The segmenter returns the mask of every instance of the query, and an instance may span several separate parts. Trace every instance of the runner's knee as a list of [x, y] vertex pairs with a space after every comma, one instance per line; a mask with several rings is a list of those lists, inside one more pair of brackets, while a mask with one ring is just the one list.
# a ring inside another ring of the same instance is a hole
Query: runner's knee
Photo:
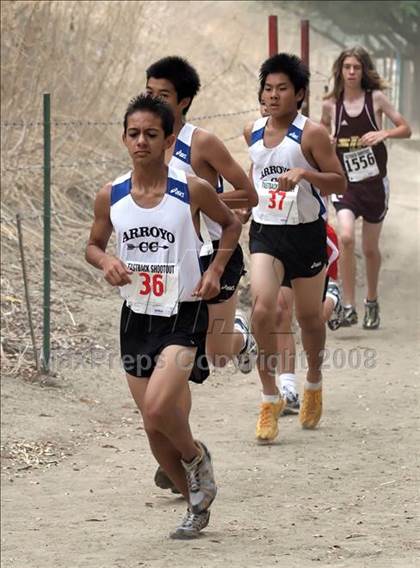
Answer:
[[269, 306], [262, 303], [257, 303], [254, 307], [251, 317], [251, 325], [252, 329], [258, 331], [269, 327], [274, 324], [278, 321], [279, 315], [279, 311], [275, 309], [274, 310]]
[[367, 243], [363, 243], [363, 248], [362, 246], [364, 256], [368, 259], [372, 259], [376, 258], [381, 255], [378, 246], [375, 244]]
[[297, 319], [300, 327], [303, 331], [310, 332], [318, 332], [323, 323], [322, 313], [319, 311], [310, 313], [297, 315]]
[[340, 239], [342, 247], [348, 250], [354, 248], [355, 242], [355, 238], [353, 234], [349, 233], [343, 233], [340, 237]]
[[287, 306], [286, 305], [285, 309], [281, 309], [278, 311], [276, 320], [278, 324], [282, 331], [287, 330], [291, 328], [293, 316], [293, 312], [287, 308]]
[[146, 431], [149, 436], [158, 433], [156, 432], [161, 432], [164, 426], [167, 421], [168, 409], [165, 404], [163, 404], [157, 401], [152, 401], [145, 405], [143, 412], [144, 427]]

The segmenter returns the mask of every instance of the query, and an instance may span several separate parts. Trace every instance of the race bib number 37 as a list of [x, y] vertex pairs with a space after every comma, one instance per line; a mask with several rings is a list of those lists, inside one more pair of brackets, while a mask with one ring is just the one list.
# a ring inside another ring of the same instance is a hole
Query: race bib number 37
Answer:
[[355, 151], [349, 152], [343, 154], [344, 163], [348, 178], [350, 182], [357, 182], [377, 176], [379, 172], [378, 166], [375, 157], [371, 147], [367, 147]]
[[299, 223], [298, 211], [297, 207], [298, 185], [292, 190], [287, 192], [278, 190], [278, 182], [262, 181], [262, 191], [259, 192], [259, 208], [262, 215], [267, 222], [281, 225], [286, 224], [293, 225]]
[[174, 264], [148, 264], [132, 262], [127, 262], [127, 267], [133, 272], [130, 277], [133, 282], [120, 288], [122, 297], [126, 300], [127, 304], [134, 312], [139, 313], [169, 317], [177, 313], [178, 301], [178, 267]]

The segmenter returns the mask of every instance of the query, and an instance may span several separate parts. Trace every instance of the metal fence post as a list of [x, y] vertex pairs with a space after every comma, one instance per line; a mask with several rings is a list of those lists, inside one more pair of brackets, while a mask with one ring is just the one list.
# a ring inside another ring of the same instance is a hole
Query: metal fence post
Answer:
[[[309, 42], [309, 20], [301, 20], [301, 59], [307, 66], [309, 69], [309, 51], [310, 47]], [[302, 107], [302, 113], [309, 117], [310, 107], [310, 98], [309, 85], [308, 87]]]
[[271, 14], [268, 19], [268, 23], [269, 55], [270, 57], [278, 53], [278, 31], [277, 16]]
[[44, 246], [43, 275], [44, 275], [43, 326], [43, 354], [42, 359], [44, 372], [49, 373], [50, 353], [50, 321], [51, 271], [51, 120], [50, 93], [44, 93], [43, 98], [44, 147], [44, 162], [43, 166], [44, 174], [44, 204], [43, 202]]

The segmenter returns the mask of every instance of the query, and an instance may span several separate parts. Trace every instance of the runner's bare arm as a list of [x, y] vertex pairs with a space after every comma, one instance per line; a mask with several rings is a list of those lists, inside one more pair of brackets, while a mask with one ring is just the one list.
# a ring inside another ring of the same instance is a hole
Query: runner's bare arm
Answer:
[[205, 157], [210, 166], [232, 185], [235, 191], [230, 191], [219, 194], [219, 197], [229, 208], [234, 209], [255, 206], [258, 202], [258, 198], [257, 194], [242, 168], [233, 158], [222, 141], [213, 134], [203, 130], [199, 130], [196, 136], [196, 147], [201, 156]]
[[249, 122], [244, 128], [243, 135], [246, 142], [249, 147], [251, 144], [251, 137], [253, 125], [253, 122]]
[[325, 127], [330, 134], [331, 134], [332, 130], [332, 105], [331, 101], [328, 99], [323, 102], [322, 107], [322, 111], [320, 123]]
[[328, 99], [323, 102], [322, 111], [320, 123], [326, 128], [329, 134], [330, 142], [335, 145], [336, 144], [335, 131], [334, 120], [335, 122], [335, 104], [332, 99]]
[[388, 138], [409, 138], [411, 135], [411, 130], [409, 125], [402, 115], [397, 111], [382, 91], [377, 90], [373, 92], [373, 101], [375, 110], [382, 112], [390, 119], [395, 126], [390, 129], [382, 129], [378, 131], [371, 131], [365, 134], [361, 139], [361, 143], [366, 146], [373, 146], [383, 141]]
[[113, 229], [110, 217], [110, 200], [111, 184], [106, 184], [98, 193], [95, 200], [94, 209], [94, 219], [85, 253], [85, 257], [88, 262], [95, 267], [103, 271], [105, 280], [113, 286], [120, 286], [131, 282], [129, 275], [131, 273], [120, 259], [106, 253], [107, 245]]
[[[242, 208], [238, 210], [236, 210], [236, 213], [242, 224], [246, 224], [250, 217], [252, 212], [252, 208], [248, 207], [249, 208]], [[255, 187], [254, 185], [253, 176], [253, 165], [251, 164], [249, 169], [248, 176], [249, 179], [251, 184]]]
[[305, 127], [304, 134], [302, 138], [302, 149], [305, 154], [310, 154], [310, 160], [320, 171], [313, 171], [302, 168], [294, 168], [284, 173], [279, 176], [279, 189], [286, 191], [292, 189], [302, 179], [304, 179], [319, 189], [322, 195], [329, 195], [333, 193], [343, 194], [346, 190], [347, 184], [344, 172], [329, 139], [329, 135], [323, 126], [312, 122]]
[[[251, 207], [246, 208], [242, 208], [236, 212], [242, 224], [245, 224], [249, 219], [251, 215]], [[249, 123], [245, 125], [243, 133], [244, 138], [248, 146], [251, 144], [251, 135], [253, 126], [253, 122], [249, 122]], [[254, 188], [253, 180], [252, 171], [252, 163], [249, 169], [248, 176], [249, 180]]]
[[[222, 235], [220, 241], [219, 247], [214, 259], [205, 273], [196, 292], [196, 294], [204, 299], [208, 299], [214, 296], [218, 293], [220, 285], [220, 278], [230, 258], [238, 243], [242, 227], [240, 222], [236, 215], [219, 199], [212, 186], [204, 180], [196, 177], [188, 176], [188, 183], [190, 194], [193, 215], [197, 215], [200, 210], [222, 227]], [[214, 292], [214, 285], [217, 284], [218, 289]]]

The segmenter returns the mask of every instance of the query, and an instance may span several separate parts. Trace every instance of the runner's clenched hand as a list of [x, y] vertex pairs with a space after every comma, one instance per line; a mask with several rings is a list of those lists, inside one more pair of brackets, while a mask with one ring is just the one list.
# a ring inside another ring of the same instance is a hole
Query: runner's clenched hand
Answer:
[[207, 271], [205, 271], [193, 294], [193, 295], [198, 297], [204, 300], [209, 300], [214, 297], [218, 295], [220, 291], [220, 278], [214, 270], [212, 270], [210, 265]]
[[303, 168], [293, 168], [280, 175], [278, 179], [278, 189], [282, 191], [288, 191], [293, 190], [296, 185], [303, 179], [305, 171]]
[[241, 222], [242, 224], [246, 224], [249, 219], [251, 215], [251, 209], [242, 208], [234, 211]]
[[123, 262], [119, 259], [115, 257], [111, 256], [107, 256], [103, 261], [102, 267], [105, 279], [110, 285], [115, 286], [122, 286], [126, 284], [130, 284], [131, 282], [130, 276], [132, 273]]
[[380, 143], [386, 139], [387, 135], [385, 131], [383, 130], [379, 130], [381, 131], [371, 131], [365, 134], [361, 137], [360, 141], [363, 146], [374, 146]]

